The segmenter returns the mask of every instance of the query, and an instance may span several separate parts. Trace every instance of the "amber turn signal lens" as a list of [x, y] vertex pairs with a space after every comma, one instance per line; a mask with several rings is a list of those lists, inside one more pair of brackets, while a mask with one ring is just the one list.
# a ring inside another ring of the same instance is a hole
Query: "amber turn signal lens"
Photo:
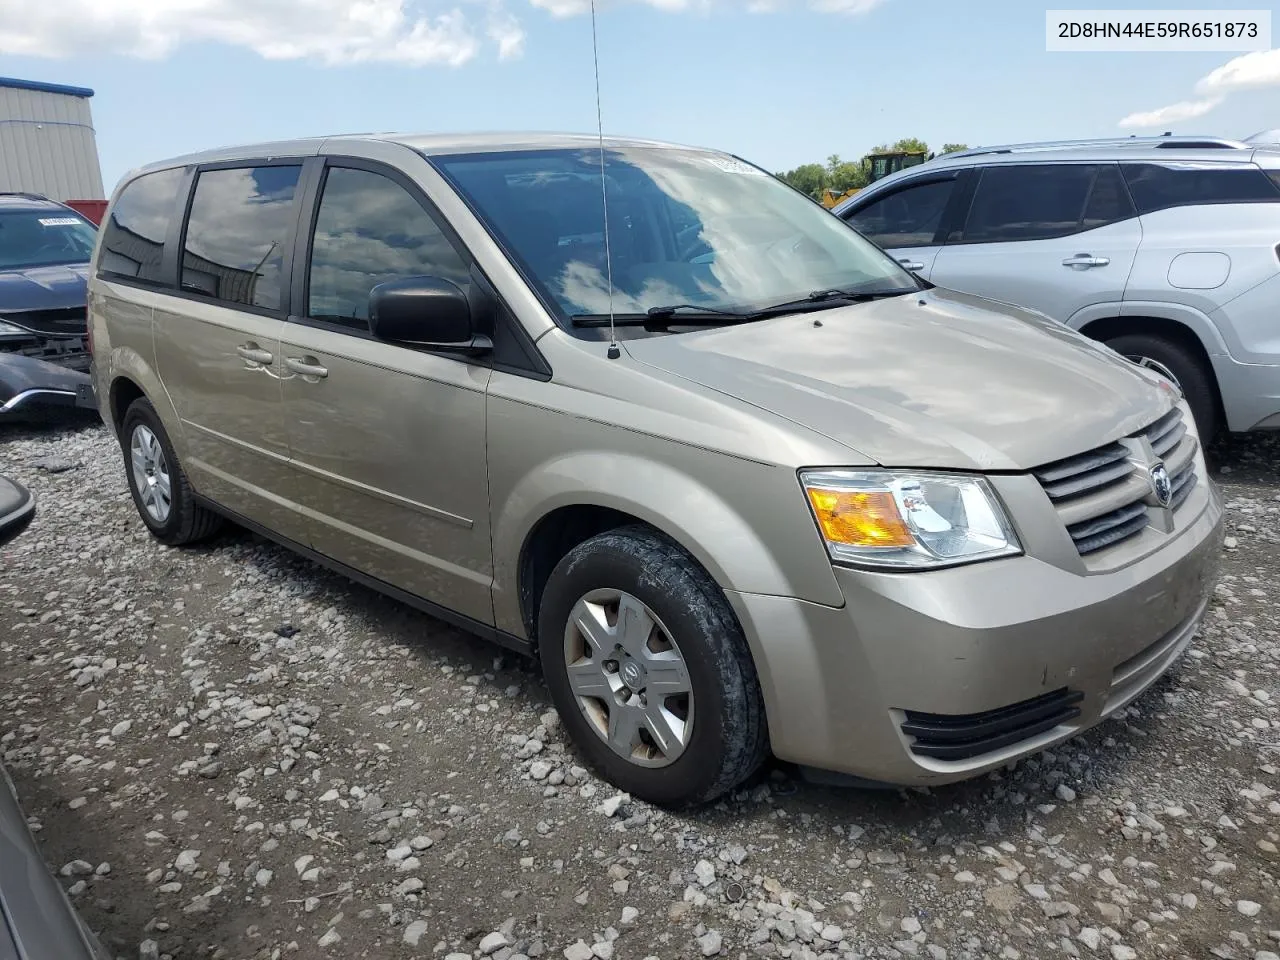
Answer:
[[807, 493], [822, 533], [827, 542], [855, 547], [911, 547], [916, 543], [900, 514], [893, 495], [887, 491], [870, 491], [830, 489], [808, 487]]

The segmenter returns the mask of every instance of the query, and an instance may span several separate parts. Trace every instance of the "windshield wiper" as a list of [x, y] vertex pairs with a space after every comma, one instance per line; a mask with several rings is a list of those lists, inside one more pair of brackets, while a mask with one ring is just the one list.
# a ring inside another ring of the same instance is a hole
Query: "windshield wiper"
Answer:
[[[645, 327], [659, 330], [672, 325], [707, 325], [749, 322], [776, 316], [829, 309], [849, 304], [905, 295], [917, 291], [911, 288], [864, 292], [832, 288], [813, 292], [804, 298], [747, 310], [735, 311], [689, 303], [655, 306], [642, 313], [623, 313], [613, 315], [614, 326]], [[611, 320], [607, 314], [577, 314], [570, 318], [575, 327], [608, 327]]]

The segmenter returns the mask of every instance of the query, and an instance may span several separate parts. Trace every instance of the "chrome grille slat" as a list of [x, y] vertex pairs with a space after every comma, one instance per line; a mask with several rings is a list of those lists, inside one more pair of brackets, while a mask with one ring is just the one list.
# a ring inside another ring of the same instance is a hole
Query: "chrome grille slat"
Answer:
[[1163, 458], [1178, 446], [1187, 432], [1184, 424], [1178, 422], [1173, 428], [1162, 434], [1156, 439], [1150, 440], [1154, 454]]
[[1151, 491], [1145, 471], [1130, 458], [1138, 458], [1140, 447], [1131, 441], [1143, 439], [1157, 458], [1164, 462], [1170, 476], [1172, 491], [1170, 509], [1179, 509], [1196, 485], [1195, 456], [1199, 444], [1189, 432], [1180, 409], [1175, 407], [1145, 428], [1130, 435], [1124, 442], [1112, 442], [1096, 449], [1049, 463], [1032, 471], [1053, 504], [1081, 556], [1093, 554], [1142, 533], [1149, 525], [1151, 517], [1147, 504]]

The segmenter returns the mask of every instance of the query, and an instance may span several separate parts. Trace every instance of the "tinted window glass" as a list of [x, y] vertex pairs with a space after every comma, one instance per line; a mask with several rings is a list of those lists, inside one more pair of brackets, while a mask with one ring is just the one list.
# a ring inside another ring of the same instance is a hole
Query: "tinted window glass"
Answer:
[[1009, 165], [984, 168], [970, 207], [963, 233], [964, 242], [1024, 241], [1062, 236], [1079, 230], [1084, 210], [1098, 167], [1090, 165]]
[[317, 217], [311, 255], [308, 316], [368, 330], [368, 302], [371, 289], [382, 282], [416, 276], [436, 276], [462, 283], [468, 279], [467, 266], [433, 219], [403, 187], [382, 175], [358, 169], [332, 168], [327, 173]]
[[1176, 206], [1280, 200], [1280, 192], [1259, 168], [1206, 164], [1170, 164], [1124, 164], [1124, 174], [1139, 212], [1145, 213]]
[[884, 248], [932, 245], [946, 205], [955, 186], [956, 180], [946, 180], [906, 187], [868, 205], [846, 219], [858, 230]]
[[283, 259], [287, 233], [295, 215], [294, 197], [301, 166], [268, 166], [205, 171], [198, 176], [188, 224], [182, 263], [182, 288], [234, 303], [276, 310], [281, 305]]
[[160, 271], [165, 238], [175, 213], [179, 191], [184, 175], [183, 170], [175, 168], [141, 176], [127, 185], [116, 200], [107, 223], [103, 225], [103, 237], [99, 259], [99, 272], [134, 278], [140, 281], [157, 284], [162, 280]]
[[1108, 164], [1100, 167], [1094, 181], [1085, 209], [1080, 229], [1093, 229], [1110, 223], [1128, 219], [1136, 214], [1121, 174], [1117, 166]]

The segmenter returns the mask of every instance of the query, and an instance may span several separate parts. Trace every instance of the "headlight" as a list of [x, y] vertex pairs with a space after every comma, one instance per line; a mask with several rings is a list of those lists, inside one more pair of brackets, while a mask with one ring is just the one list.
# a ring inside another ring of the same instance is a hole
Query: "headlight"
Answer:
[[832, 561], [896, 569], [925, 569], [1018, 554], [1022, 549], [1004, 512], [985, 478], [950, 474], [844, 470], [838, 471], [801, 471], [800, 478]]

